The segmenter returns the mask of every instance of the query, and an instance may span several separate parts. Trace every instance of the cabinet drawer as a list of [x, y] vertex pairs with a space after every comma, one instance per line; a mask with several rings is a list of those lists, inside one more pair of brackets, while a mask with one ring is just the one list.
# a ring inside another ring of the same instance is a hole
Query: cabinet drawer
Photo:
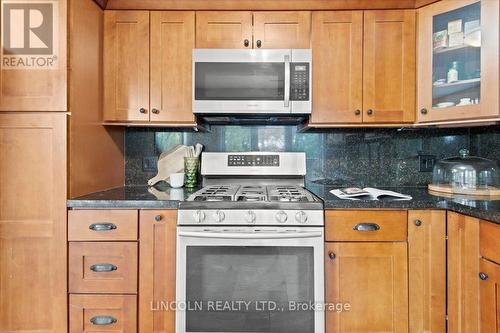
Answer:
[[71, 242], [69, 245], [69, 291], [72, 293], [137, 293], [137, 266], [138, 258], [137, 243], [131, 242]]
[[325, 211], [326, 220], [325, 241], [405, 241], [407, 238], [407, 211], [359, 211], [347, 210], [345, 211]]
[[136, 296], [132, 295], [70, 295], [70, 308], [69, 317], [70, 333], [91, 332], [111, 332], [134, 333], [137, 331], [136, 327], [137, 319]]
[[70, 210], [68, 213], [68, 241], [84, 241], [129, 240], [137, 240], [138, 236], [138, 212], [135, 210]]
[[495, 224], [490, 222], [482, 221], [480, 223], [480, 253], [483, 257], [500, 264], [500, 244], [498, 243], [500, 239], [500, 225]]

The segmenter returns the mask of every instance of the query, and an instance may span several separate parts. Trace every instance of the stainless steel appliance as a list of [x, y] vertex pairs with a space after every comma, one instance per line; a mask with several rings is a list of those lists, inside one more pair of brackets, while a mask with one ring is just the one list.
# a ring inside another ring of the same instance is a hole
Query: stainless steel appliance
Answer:
[[281, 115], [294, 114], [310, 114], [312, 90], [311, 86], [312, 60], [312, 54], [310, 49], [276, 49], [260, 50], [214, 49], [193, 49], [193, 101], [192, 105], [194, 114], [229, 114], [233, 115], [264, 114], [270, 115], [277, 114]]
[[177, 243], [177, 268], [176, 275], [177, 301], [186, 306], [176, 310], [176, 333], [187, 333], [257, 332], [266, 333], [324, 333], [324, 314], [323, 310], [324, 292], [324, 222], [322, 201], [304, 188], [305, 153], [259, 153], [203, 153], [202, 158], [202, 171], [204, 187], [190, 196], [187, 201], [181, 202], [178, 212]]

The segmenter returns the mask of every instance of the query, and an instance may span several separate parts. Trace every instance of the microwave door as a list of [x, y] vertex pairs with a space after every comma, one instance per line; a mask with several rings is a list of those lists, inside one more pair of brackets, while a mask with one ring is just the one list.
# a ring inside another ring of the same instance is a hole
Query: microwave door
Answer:
[[[290, 51], [286, 52], [282, 50], [223, 50], [196, 50], [200, 51], [194, 59], [193, 100], [193, 112], [198, 113], [239, 113], [243, 114], [262, 113], [290, 113], [289, 92], [289, 80], [290, 76], [289, 65], [291, 57]], [[214, 58], [214, 53], [222, 55]]]

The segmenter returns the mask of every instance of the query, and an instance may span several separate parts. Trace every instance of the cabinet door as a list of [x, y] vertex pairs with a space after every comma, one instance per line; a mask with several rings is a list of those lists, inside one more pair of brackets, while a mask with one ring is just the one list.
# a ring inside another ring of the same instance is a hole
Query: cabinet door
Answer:
[[312, 30], [313, 70], [313, 109], [310, 124], [347, 123], [362, 123], [362, 53], [363, 11], [337, 11], [335, 12], [313, 12], [312, 17]]
[[176, 262], [176, 210], [142, 210], [140, 214], [140, 243], [139, 276], [139, 332], [144, 333], [175, 332], [175, 313], [172, 309], [156, 311], [153, 309], [161, 309], [162, 305], [175, 301], [175, 282], [176, 276], [175, 272]]
[[426, 210], [424, 211], [409, 211], [408, 221], [409, 287], [409, 321], [410, 333], [433, 332], [433, 333], [446, 332], [446, 211], [438, 211]]
[[[0, 1], [2, 14], [0, 20], [2, 36], [0, 71], [0, 111], [67, 111], [67, 0], [58, 0], [56, 1], [45, 1], [40, 4], [35, 1], [19, 1], [18, 5], [15, 1]], [[37, 10], [33, 12], [41, 15], [40, 27], [28, 31], [28, 22], [23, 20], [27, 16], [30, 9]]]
[[498, 59], [499, 41], [499, 1], [491, 1], [463, 0], [461, 1], [443, 1], [419, 9], [418, 55], [419, 59], [418, 76], [418, 90], [417, 113], [419, 122], [452, 121], [499, 117], [499, 63]]
[[104, 24], [104, 121], [149, 121], [149, 11], [105, 11]]
[[194, 123], [194, 116], [192, 112], [192, 50], [195, 46], [195, 12], [151, 12], [151, 19], [151, 96], [150, 100], [151, 110], [150, 120], [173, 123]]
[[66, 221], [66, 115], [62, 113], [10, 113], [0, 115], [0, 317], [0, 332], [32, 332], [59, 333], [67, 331], [67, 276]]
[[310, 48], [311, 16], [311, 12], [305, 11], [294, 11], [292, 12], [256, 12], [253, 14], [254, 34], [254, 48]]
[[479, 229], [480, 223], [478, 219], [451, 212], [448, 212], [448, 242], [447, 246], [448, 262], [448, 331], [456, 333], [479, 333], [479, 281], [478, 277], [479, 267]]
[[481, 333], [500, 333], [500, 266], [486, 260], [482, 259], [480, 261], [480, 310], [481, 316], [480, 329]]
[[243, 11], [205, 11], [203, 12], [196, 12], [196, 48], [252, 48], [252, 13]]
[[364, 110], [363, 121], [369, 123], [388, 123], [413, 122], [415, 118], [415, 52], [416, 44], [415, 27], [415, 10], [384, 10], [382, 11], [365, 11], [364, 18], [364, 67], [363, 102]]
[[326, 303], [349, 303], [351, 307], [350, 311], [339, 312], [327, 311], [326, 319], [327, 333], [346, 332], [408, 332], [408, 296], [407, 247], [406, 243], [381, 243], [327, 243], [326, 248]]

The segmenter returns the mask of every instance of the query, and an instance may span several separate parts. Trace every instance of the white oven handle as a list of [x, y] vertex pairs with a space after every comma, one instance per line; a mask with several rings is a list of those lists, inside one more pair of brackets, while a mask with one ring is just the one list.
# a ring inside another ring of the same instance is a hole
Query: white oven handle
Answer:
[[297, 232], [255, 233], [242, 233], [220, 232], [211, 232], [207, 231], [201, 232], [188, 232], [182, 231], [177, 234], [182, 237], [207, 238], [230, 239], [279, 239], [302, 238], [316, 238], [324, 236], [322, 232]]

